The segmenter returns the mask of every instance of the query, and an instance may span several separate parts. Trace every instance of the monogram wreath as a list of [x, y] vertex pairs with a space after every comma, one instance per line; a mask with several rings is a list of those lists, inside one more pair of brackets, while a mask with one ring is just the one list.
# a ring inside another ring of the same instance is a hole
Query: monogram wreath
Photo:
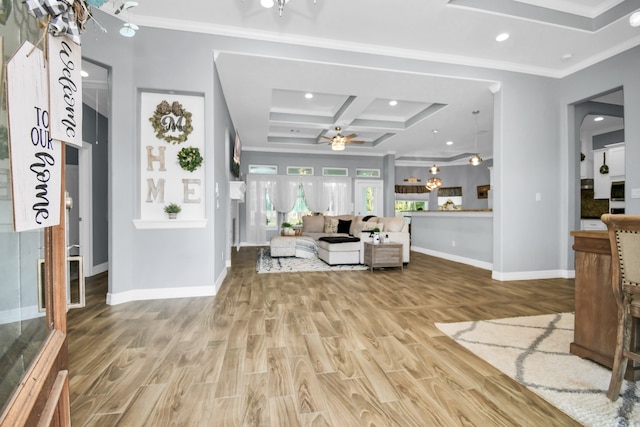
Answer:
[[[149, 119], [155, 132], [157, 138], [164, 139], [167, 143], [179, 144], [187, 140], [193, 130], [192, 121], [192, 114], [182, 107], [180, 103], [175, 101], [170, 105], [167, 101], [163, 100], [157, 107], [152, 117]], [[177, 130], [182, 132], [176, 136], [168, 134], [166, 132]], [[178, 118], [177, 123], [169, 114], [171, 113]]]
[[192, 172], [199, 167], [202, 163], [203, 159], [198, 148], [194, 147], [184, 147], [178, 154], [178, 160], [180, 165], [182, 169]]

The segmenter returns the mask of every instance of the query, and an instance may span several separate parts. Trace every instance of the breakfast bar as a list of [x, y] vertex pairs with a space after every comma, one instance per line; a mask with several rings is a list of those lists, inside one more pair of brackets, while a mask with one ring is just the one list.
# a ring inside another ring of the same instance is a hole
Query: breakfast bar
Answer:
[[[617, 317], [617, 308], [612, 289], [611, 280], [611, 249], [607, 231], [585, 230], [570, 232], [574, 238], [575, 262], [575, 321], [574, 340], [570, 345], [570, 353], [589, 359], [608, 367], [612, 368], [616, 339]], [[624, 378], [637, 381], [640, 377], [640, 367], [630, 361]], [[635, 347], [638, 342], [638, 329], [633, 329], [631, 346]]]

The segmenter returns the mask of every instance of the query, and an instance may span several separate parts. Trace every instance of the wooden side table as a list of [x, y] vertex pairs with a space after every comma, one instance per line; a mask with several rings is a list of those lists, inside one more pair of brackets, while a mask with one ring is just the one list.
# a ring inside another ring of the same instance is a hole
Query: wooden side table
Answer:
[[403, 259], [402, 255], [403, 247], [402, 243], [383, 243], [375, 244], [367, 242], [364, 242], [364, 264], [370, 267], [371, 271], [376, 267], [399, 267], [403, 270]]

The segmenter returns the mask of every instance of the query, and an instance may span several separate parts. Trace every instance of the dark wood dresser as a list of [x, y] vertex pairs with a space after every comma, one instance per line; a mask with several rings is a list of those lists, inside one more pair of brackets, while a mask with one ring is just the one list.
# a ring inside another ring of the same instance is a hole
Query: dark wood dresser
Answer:
[[[611, 285], [611, 250], [607, 231], [584, 230], [570, 232], [574, 238], [575, 262], [575, 323], [574, 340], [570, 347], [571, 353], [594, 361], [610, 368], [612, 367], [616, 338], [617, 316], [617, 309]], [[625, 379], [640, 380], [640, 367], [629, 361]], [[639, 342], [638, 335], [638, 328], [634, 329], [631, 346], [635, 346]]]

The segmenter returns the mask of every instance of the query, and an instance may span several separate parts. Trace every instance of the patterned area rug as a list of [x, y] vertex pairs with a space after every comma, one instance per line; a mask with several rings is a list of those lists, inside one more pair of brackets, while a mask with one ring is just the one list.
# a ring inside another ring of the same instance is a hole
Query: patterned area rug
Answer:
[[616, 402], [612, 402], [606, 397], [611, 371], [595, 363], [569, 353], [569, 346], [573, 339], [574, 317], [572, 313], [444, 324], [435, 324], [439, 329], [468, 349], [586, 426], [640, 426], [640, 398], [634, 382], [624, 382], [622, 389], [622, 395]]
[[341, 265], [331, 266], [316, 257], [307, 259], [292, 257], [281, 257], [271, 258], [269, 248], [260, 248], [258, 255], [256, 266], [257, 273], [274, 273], [297, 272], [330, 271], [347, 271], [366, 270], [368, 267], [364, 265]]

